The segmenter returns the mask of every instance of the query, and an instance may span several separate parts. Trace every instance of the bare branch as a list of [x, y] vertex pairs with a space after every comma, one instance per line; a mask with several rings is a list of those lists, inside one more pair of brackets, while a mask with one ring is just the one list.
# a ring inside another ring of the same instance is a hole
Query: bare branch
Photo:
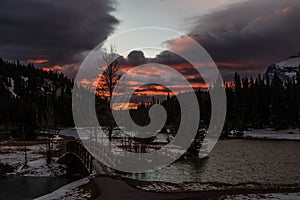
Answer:
[[120, 64], [118, 58], [116, 58], [117, 48], [113, 45], [109, 45], [111, 46], [107, 49], [103, 49], [103, 51], [102, 56], [106, 66], [100, 66], [100, 69], [105, 69], [100, 78], [100, 80], [97, 86], [97, 91], [101, 92], [100, 96], [104, 97], [108, 97], [109, 103], [110, 101], [112, 96], [113, 90], [117, 82], [119, 77], [118, 72]]

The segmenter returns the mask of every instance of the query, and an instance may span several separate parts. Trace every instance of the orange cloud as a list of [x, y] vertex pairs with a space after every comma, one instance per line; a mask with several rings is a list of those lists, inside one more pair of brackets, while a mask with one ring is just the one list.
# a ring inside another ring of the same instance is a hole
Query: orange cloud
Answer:
[[[159, 77], [162, 73], [166, 73], [166, 71], [158, 68], [154, 66], [150, 66], [145, 70], [141, 70], [137, 69], [133, 71], [127, 72], [134, 68], [133, 66], [129, 66], [125, 65], [120, 67], [121, 75], [128, 72], [127, 76], [131, 77], [130, 81], [128, 81], [124, 84], [119, 86], [118, 92], [114, 91], [114, 95], [119, 96], [125, 95], [122, 91], [123, 86], [125, 92], [127, 88], [135, 90], [134, 95], [135, 96], [132, 101], [136, 104], [130, 104], [126, 105], [122, 102], [116, 102], [118, 103], [112, 106], [117, 110], [122, 109], [132, 109], [137, 105], [137, 101], [147, 101], [152, 99], [151, 96], [158, 96], [161, 98], [168, 95], [168, 93], [171, 95], [176, 95], [180, 93], [189, 92], [193, 91], [195, 89], [201, 88], [206, 89], [208, 85], [202, 82], [201, 76], [193, 66], [189, 64], [179, 64], [177, 65], [168, 66], [176, 70], [180, 73], [189, 81], [192, 88], [182, 85], [176, 83], [176, 79], [170, 81], [170, 85], [162, 86], [160, 85], [143, 85], [143, 81], [152, 77], [155, 76]], [[95, 88], [99, 87], [100, 90], [96, 90], [95, 95], [108, 96], [108, 92], [101, 90], [101, 85], [105, 85], [100, 78], [100, 73], [99, 78], [94, 80], [90, 80], [84, 79], [80, 82], [82, 86], [90, 88]], [[199, 63], [198, 65], [210, 67], [210, 63], [203, 64]], [[176, 94], [173, 93], [172, 90], [177, 91]], [[138, 85], [142, 85], [144, 86], [139, 87]]]
[[112, 105], [112, 109], [115, 110], [134, 110], [138, 108], [138, 104], [136, 103], [131, 102], [129, 103], [113, 103]]
[[49, 60], [47, 59], [28, 59], [27, 62], [37, 64], [41, 64], [49, 62]]
[[285, 8], [280, 9], [280, 13], [283, 14], [287, 14], [291, 12], [292, 10], [292, 6], [288, 5], [290, 6], [283, 7]]
[[166, 91], [156, 91], [144, 90], [146, 91], [140, 91], [135, 93], [140, 96], [142, 95], [151, 96], [162, 95], [166, 95], [169, 93]]
[[42, 68], [43, 71], [58, 71], [62, 69], [63, 68], [59, 65], [54, 65], [56, 66], [46, 67]]
[[82, 79], [80, 82], [80, 83], [82, 86], [93, 87], [97, 87], [98, 85], [98, 79], [89, 80], [87, 79]]
[[198, 88], [202, 88], [203, 89], [208, 88], [208, 85], [205, 83], [192, 83], [191, 85], [194, 89]]
[[[183, 52], [191, 48], [193, 40], [191, 40], [191, 38], [194, 39], [197, 39], [193, 36], [183, 36], [181, 37], [171, 41], [168, 45], [168, 47], [172, 50], [176, 52]], [[199, 39], [198, 37], [197, 40], [199, 40]]]

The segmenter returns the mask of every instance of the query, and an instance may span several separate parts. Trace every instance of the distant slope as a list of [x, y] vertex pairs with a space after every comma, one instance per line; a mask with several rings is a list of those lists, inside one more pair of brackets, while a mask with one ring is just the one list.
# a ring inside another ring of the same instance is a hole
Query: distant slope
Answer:
[[52, 71], [48, 72], [35, 68], [33, 64], [23, 65], [18, 62], [14, 63], [5, 62], [1, 58], [0, 61], [0, 129], [13, 129], [17, 127], [25, 127], [33, 130], [41, 128], [54, 128], [54, 126], [73, 126], [71, 103], [71, 98], [73, 83], [74, 82], [61, 74]]
[[267, 68], [266, 75], [269, 79], [271, 82], [273, 79], [275, 74], [279, 76], [279, 77], [285, 84], [289, 82], [290, 81], [295, 81], [297, 76], [300, 72], [300, 53], [299, 53], [294, 56], [292, 56], [287, 59], [275, 64], [273, 64]]
[[287, 68], [299, 68], [300, 64], [300, 53], [299, 53], [294, 56], [292, 56], [285, 60], [281, 62], [274, 64], [278, 67], [282, 69]]

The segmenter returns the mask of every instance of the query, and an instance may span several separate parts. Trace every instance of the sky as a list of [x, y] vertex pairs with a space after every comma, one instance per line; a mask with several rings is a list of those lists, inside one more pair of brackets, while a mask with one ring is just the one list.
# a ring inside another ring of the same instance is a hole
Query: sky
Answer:
[[[182, 52], [193, 54], [196, 53], [187, 42], [186, 35], [190, 36], [202, 45], [216, 63], [224, 79], [231, 80], [235, 71], [239, 72], [243, 76], [255, 76], [259, 73], [263, 73], [270, 64], [278, 62], [300, 51], [300, 28], [298, 21], [300, 17], [300, 0], [161, 0], [73, 0], [0, 0], [0, 57], [7, 60], [19, 60], [23, 62], [31, 62], [46, 70], [56, 70], [74, 78], [81, 63], [89, 52], [102, 42], [115, 35], [131, 29], [146, 27], [159, 27], [166, 28], [181, 32], [183, 36], [166, 38], [158, 34], [138, 39], [142, 41], [152, 42], [153, 37], [161, 39], [161, 46], [170, 50], [178, 49]], [[167, 52], [149, 50], [137, 51], [132, 52], [130, 62], [127, 57], [130, 51], [123, 54], [125, 49], [137, 41], [125, 39], [116, 44], [120, 53], [128, 63], [136, 63], [135, 59], [144, 61], [139, 64], [162, 60], [180, 72], [187, 72], [187, 65], [179, 61], [177, 57]], [[199, 77], [190, 70], [186, 75], [192, 83], [199, 83]]]
[[[149, 27], [154, 27], [170, 29], [181, 33], [184, 35], [188, 34], [193, 27], [199, 15], [207, 14], [216, 10], [223, 9], [232, 4], [237, 2], [246, 1], [244, 0], [205, 0], [201, 1], [197, 0], [188, 0], [184, 1], [180, 0], [153, 0], [149, 1], [143, 0], [142, 1], [136, 0], [115, 0], [116, 10], [112, 14], [120, 20], [119, 24], [116, 28], [114, 35], [121, 34], [126, 31], [138, 28]], [[126, 40], [122, 40], [117, 43], [120, 55], [124, 52], [122, 46], [127, 47], [131, 45], [132, 41]], [[160, 52], [152, 49], [144, 49], [143, 51], [146, 57], [154, 57]], [[161, 37], [162, 49], [165, 41], [175, 39], [170, 36], [167, 40], [163, 35]], [[143, 39], [150, 40], [154, 37], [149, 37]], [[160, 37], [159, 33], [158, 35], [155, 35], [156, 38]]]
[[215, 10], [222, 9], [236, 2], [246, 1], [244, 0], [184, 0], [186, 1], [178, 0], [153, 0], [149, 1], [143, 0], [118, 0], [116, 4], [117, 10], [113, 14], [121, 21], [117, 28], [115, 32], [120, 32], [136, 28], [145, 27], [159, 27], [172, 29], [186, 34], [192, 29], [195, 22], [198, 17], [205, 14], [209, 13]]

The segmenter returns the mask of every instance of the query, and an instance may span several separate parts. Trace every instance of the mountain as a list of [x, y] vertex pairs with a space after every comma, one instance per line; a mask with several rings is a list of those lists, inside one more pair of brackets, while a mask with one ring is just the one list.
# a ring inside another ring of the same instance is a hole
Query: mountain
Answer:
[[273, 79], [275, 74], [278, 75], [282, 82], [286, 84], [287, 83], [290, 81], [295, 81], [298, 74], [300, 74], [300, 53], [296, 54], [297, 55], [292, 56], [285, 60], [275, 64], [273, 64], [267, 68], [266, 75], [269, 79], [271, 82]]
[[51, 71], [47, 72], [40, 69], [35, 68], [33, 64], [23, 65], [18, 62], [12, 63], [7, 62], [0, 59], [0, 114], [0, 130], [9, 130], [22, 127], [26, 127], [33, 130], [47, 128], [64, 127], [73, 125], [72, 114], [72, 106], [71, 101], [72, 95], [73, 81], [61, 74]]

